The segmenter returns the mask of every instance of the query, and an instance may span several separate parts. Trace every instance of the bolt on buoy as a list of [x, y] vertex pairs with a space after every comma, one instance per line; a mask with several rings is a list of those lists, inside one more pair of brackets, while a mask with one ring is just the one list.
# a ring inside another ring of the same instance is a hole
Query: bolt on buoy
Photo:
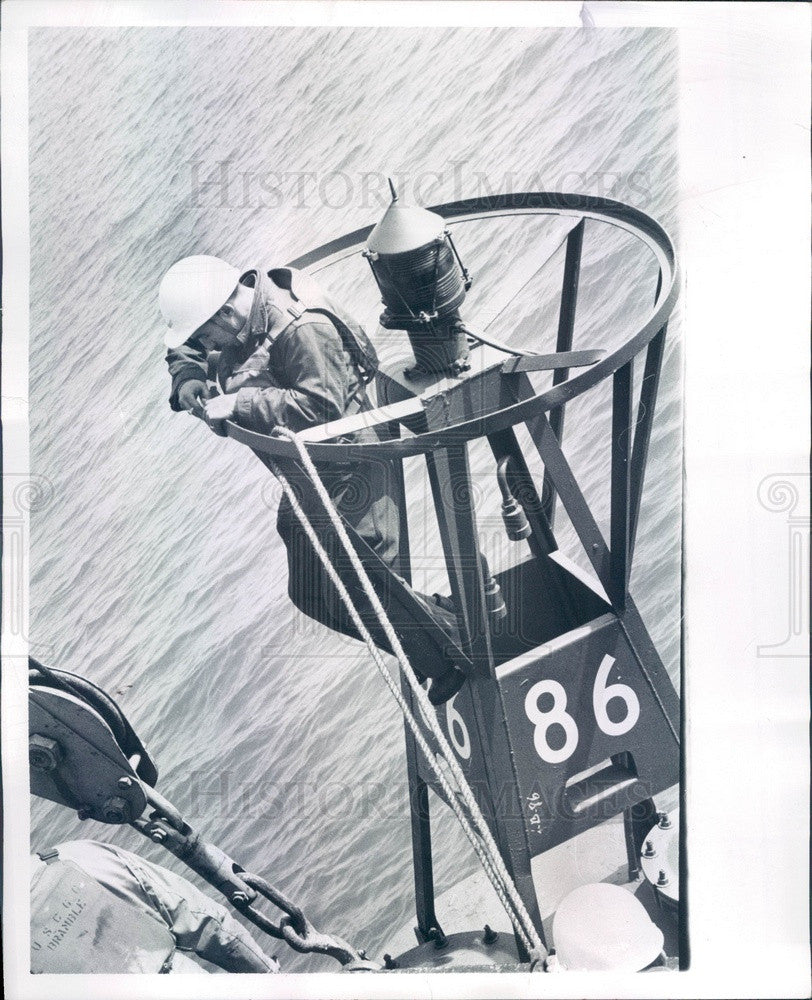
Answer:
[[656, 855], [656, 851], [651, 840], [646, 840], [645, 843], [643, 854], [644, 857], [648, 858], [652, 857]]
[[486, 945], [491, 945], [498, 939], [498, 932], [494, 931], [487, 923], [484, 928], [483, 940]]
[[671, 822], [668, 814], [664, 812], [658, 813], [658, 826], [662, 829], [667, 829], [671, 828]]
[[659, 875], [657, 881], [657, 886], [665, 886], [669, 884], [669, 878], [664, 870], [660, 870]]
[[437, 950], [439, 950], [447, 946], [448, 940], [446, 936], [440, 928], [433, 928], [431, 934], [434, 941], [434, 945]]

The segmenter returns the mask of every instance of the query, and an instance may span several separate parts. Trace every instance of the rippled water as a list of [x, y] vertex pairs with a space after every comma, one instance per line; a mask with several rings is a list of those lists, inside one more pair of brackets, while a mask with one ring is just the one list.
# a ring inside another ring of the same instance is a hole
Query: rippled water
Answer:
[[[188, 253], [214, 253], [243, 266], [285, 260], [380, 216], [385, 173], [397, 175], [403, 196], [430, 204], [509, 188], [570, 190], [609, 195], [648, 211], [673, 233], [676, 222], [675, 52], [670, 34], [662, 30], [264, 29], [62, 29], [30, 32], [31, 371], [30, 377], [31, 469], [48, 482], [48, 500], [31, 514], [31, 650], [46, 662], [80, 672], [114, 693], [160, 765], [160, 788], [192, 822], [249, 869], [264, 873], [305, 905], [314, 922], [376, 953], [413, 911], [402, 725], [363, 648], [297, 616], [286, 599], [285, 556], [274, 529], [277, 486], [249, 452], [170, 410], [155, 289], [168, 265]], [[667, 350], [631, 589], [675, 682], [678, 670], [681, 409], [676, 321]], [[650, 263], [618, 235], [604, 241], [587, 231], [575, 346], [611, 346], [636, 324], [653, 300], [655, 275]], [[471, 319], [497, 295], [505, 277], [546, 237], [540, 220], [496, 220], [458, 229], [457, 245], [476, 277], [465, 311]], [[565, 449], [605, 532], [608, 523], [608, 386], [602, 386], [568, 412]], [[563, 257], [560, 252], [488, 331], [537, 348], [554, 344], [553, 297]], [[133, 832], [79, 822], [68, 811], [36, 801], [31, 815], [34, 846], [85, 836], [111, 840], [181, 869]], [[412, 462], [408, 471], [417, 583], [437, 579], [436, 536], [424, 522], [422, 470]], [[475, 869], [475, 858], [450, 819], [435, 809], [438, 891]], [[321, 275], [360, 317], [374, 316], [377, 293], [358, 260]], [[486, 552], [494, 553], [492, 503], [483, 493], [479, 514]], [[473, 449], [474, 478], [493, 492], [493, 474], [483, 452]], [[284, 953], [286, 970], [328, 969], [333, 963]], [[583, 562], [566, 519], [559, 514], [561, 547]]]

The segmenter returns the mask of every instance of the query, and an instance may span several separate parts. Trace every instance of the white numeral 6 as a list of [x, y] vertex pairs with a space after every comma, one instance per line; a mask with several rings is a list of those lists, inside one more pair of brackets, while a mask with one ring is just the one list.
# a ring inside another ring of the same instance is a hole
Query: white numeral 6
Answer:
[[[603, 658], [597, 673], [593, 689], [593, 708], [596, 721], [600, 729], [609, 736], [620, 736], [631, 730], [638, 720], [640, 713], [640, 705], [636, 694], [632, 688], [627, 685], [619, 683], [608, 685], [606, 683], [615, 659], [607, 654]], [[607, 704], [614, 698], [620, 698], [626, 705], [626, 714], [622, 721], [612, 722], [607, 713]]]
[[463, 717], [454, 706], [456, 695], [446, 703], [446, 715], [447, 727], [450, 740], [457, 754], [464, 760], [470, 759], [471, 753], [471, 746], [469, 733]]

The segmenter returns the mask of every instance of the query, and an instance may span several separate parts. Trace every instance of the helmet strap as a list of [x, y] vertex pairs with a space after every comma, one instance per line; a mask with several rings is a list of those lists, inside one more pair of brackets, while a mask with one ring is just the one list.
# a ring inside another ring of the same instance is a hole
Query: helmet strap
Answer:
[[237, 337], [238, 341], [243, 348], [250, 343], [254, 345], [260, 336], [264, 336], [268, 316], [262, 286], [268, 280], [259, 268], [241, 275], [240, 282], [250, 288], [251, 286], [244, 278], [253, 277], [253, 297], [252, 304], [247, 321]]

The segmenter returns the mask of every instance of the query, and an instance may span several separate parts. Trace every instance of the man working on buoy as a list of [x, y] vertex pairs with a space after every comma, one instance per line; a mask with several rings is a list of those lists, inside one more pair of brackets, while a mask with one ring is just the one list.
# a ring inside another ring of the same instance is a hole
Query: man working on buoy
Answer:
[[[215, 433], [224, 433], [223, 422], [229, 420], [251, 430], [268, 435], [283, 427], [295, 432], [371, 409], [365, 387], [377, 369], [377, 354], [360, 326], [306, 274], [287, 268], [241, 272], [219, 258], [193, 255], [171, 266], [160, 285], [159, 302], [166, 325], [167, 362], [172, 380], [170, 407], [202, 418]], [[399, 508], [401, 499], [394, 471], [388, 463], [372, 461], [319, 468], [322, 479], [343, 518], [394, 573], [398, 573]], [[277, 527], [288, 551], [289, 595], [299, 610], [335, 630], [358, 639], [358, 633], [285, 496], [279, 506]], [[400, 622], [397, 629], [414, 669], [433, 680], [428, 696], [434, 704], [441, 704], [458, 691], [466, 676], [449, 661], [416, 662], [409, 649], [416, 637], [408, 622]], [[415, 594], [448, 636], [455, 637], [456, 617], [444, 600]], [[377, 644], [391, 653], [385, 636], [367, 607], [363, 617]], [[329, 533], [324, 540], [333, 561], [341, 572], [343, 559]], [[375, 432], [369, 429], [352, 435], [352, 440], [374, 440]], [[207, 383], [216, 382], [222, 393], [210, 396]]]

